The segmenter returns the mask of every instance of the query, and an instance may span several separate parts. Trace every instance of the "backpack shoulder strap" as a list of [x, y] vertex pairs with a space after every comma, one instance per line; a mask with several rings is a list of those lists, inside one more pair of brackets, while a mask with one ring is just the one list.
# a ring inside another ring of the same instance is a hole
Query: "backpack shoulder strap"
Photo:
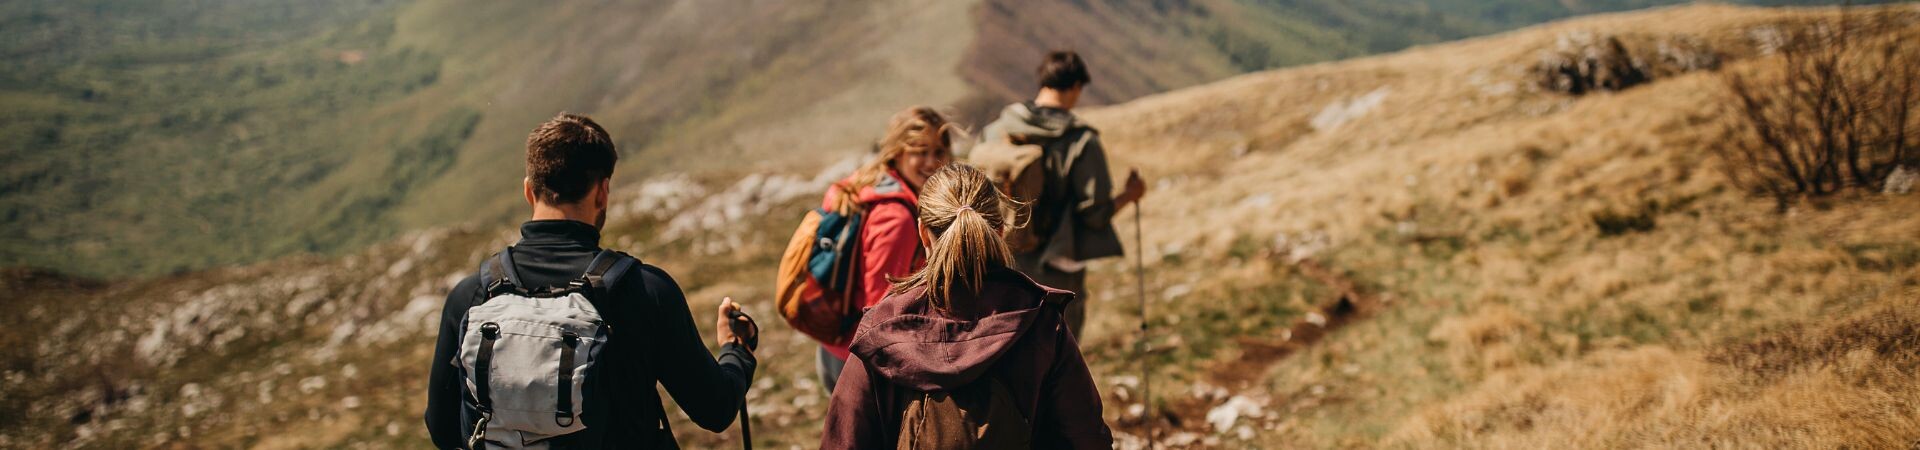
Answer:
[[[625, 253], [609, 249], [601, 249], [589, 264], [587, 270], [578, 281], [589, 287], [589, 291], [607, 292], [620, 281], [622, 277], [634, 267], [644, 263], [640, 259]], [[654, 410], [658, 415], [657, 427], [654, 432], [659, 434], [656, 438], [663, 442], [670, 442], [672, 433], [666, 412], [660, 404], [654, 403]], [[656, 300], [649, 295], [644, 300], [647, 308], [653, 308]], [[650, 351], [642, 350], [642, 359], [651, 356]], [[656, 314], [644, 314], [645, 320], [651, 320]], [[651, 363], [643, 363], [642, 366], [653, 367]]]
[[638, 259], [622, 252], [608, 249], [601, 249], [596, 254], [586, 270], [575, 282], [598, 289], [602, 289], [613, 286], [632, 266], [639, 263]]
[[1061, 173], [1055, 175], [1064, 178], [1084, 152], [1089, 143], [1098, 137], [1098, 132], [1090, 127], [1081, 127], [1061, 137], [1068, 140], [1069, 145], [1064, 149], [1066, 153], [1062, 155], [1064, 164], [1059, 167]]
[[507, 247], [481, 264], [480, 279], [483, 289], [483, 299], [510, 292], [525, 293], [519, 280], [510, 255], [512, 247]]

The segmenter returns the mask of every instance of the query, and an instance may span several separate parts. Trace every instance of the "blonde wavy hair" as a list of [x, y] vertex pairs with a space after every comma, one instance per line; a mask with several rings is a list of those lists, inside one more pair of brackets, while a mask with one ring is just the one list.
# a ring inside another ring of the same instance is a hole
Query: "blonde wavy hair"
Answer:
[[857, 198], [859, 189], [877, 184], [898, 159], [904, 155], [937, 152], [945, 152], [951, 156], [954, 141], [964, 138], [964, 133], [943, 114], [931, 107], [925, 106], [914, 106], [895, 114], [889, 121], [886, 133], [877, 144], [877, 156], [856, 170], [849, 183], [842, 183], [835, 186], [839, 191], [835, 207], [842, 215], [862, 210]]

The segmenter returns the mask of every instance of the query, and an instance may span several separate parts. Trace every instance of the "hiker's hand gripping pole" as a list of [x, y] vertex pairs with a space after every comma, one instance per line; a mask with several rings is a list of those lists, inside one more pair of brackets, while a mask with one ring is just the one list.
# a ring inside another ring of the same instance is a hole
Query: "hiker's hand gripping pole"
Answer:
[[740, 306], [729, 297], [725, 297], [719, 307], [719, 317], [715, 331], [718, 342], [722, 344], [731, 343], [736, 343], [747, 347], [749, 351], [757, 351], [758, 335], [758, 328], [756, 323], [742, 311]]
[[[724, 318], [729, 326], [725, 327], [735, 339], [751, 351], [757, 350], [758, 338], [758, 331], [757, 323], [729, 298], [723, 299], [722, 310], [725, 311]], [[743, 447], [748, 450], [752, 450], [752, 443], [750, 427], [750, 416], [748, 409], [746, 397], [743, 392], [739, 418]]]

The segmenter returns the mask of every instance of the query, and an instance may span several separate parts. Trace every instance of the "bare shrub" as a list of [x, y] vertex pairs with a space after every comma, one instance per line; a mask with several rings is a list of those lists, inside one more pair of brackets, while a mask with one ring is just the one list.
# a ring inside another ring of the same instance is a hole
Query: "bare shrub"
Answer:
[[1774, 28], [1778, 35], [1775, 56], [1746, 71], [1727, 71], [1722, 77], [1738, 118], [1734, 126], [1737, 140], [1717, 149], [1735, 183], [1755, 192], [1774, 196], [1783, 208], [1796, 198], [1826, 195], [1849, 189], [1877, 190], [1897, 167], [1913, 164], [1920, 154], [1920, 117], [1913, 113], [1920, 100], [1920, 53], [1910, 41], [1916, 32], [1888, 13], [1856, 14], [1852, 8], [1843, 8], [1836, 18], [1809, 24], [1783, 24]]

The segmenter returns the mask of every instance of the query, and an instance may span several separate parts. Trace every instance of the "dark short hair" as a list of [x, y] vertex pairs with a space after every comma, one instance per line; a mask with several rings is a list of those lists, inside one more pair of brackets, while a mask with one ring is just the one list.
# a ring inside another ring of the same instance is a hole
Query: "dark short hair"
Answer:
[[567, 204], [577, 202], [599, 182], [610, 177], [618, 158], [618, 153], [608, 133], [598, 124], [586, 116], [563, 113], [533, 129], [526, 141], [526, 176], [531, 180], [537, 197], [543, 202], [550, 204]]
[[1091, 83], [1091, 79], [1085, 64], [1078, 54], [1069, 50], [1058, 50], [1049, 52], [1037, 70], [1040, 87], [1065, 90]]

